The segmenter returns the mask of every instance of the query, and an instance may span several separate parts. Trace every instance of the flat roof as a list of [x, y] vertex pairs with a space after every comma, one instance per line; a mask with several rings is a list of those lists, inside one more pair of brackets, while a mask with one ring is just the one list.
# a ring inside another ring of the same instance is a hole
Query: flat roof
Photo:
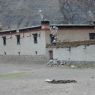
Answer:
[[[72, 28], [89, 28], [94, 29], [95, 27], [95, 25], [91, 24], [51, 24], [50, 27], [55, 26], [59, 28], [57, 29], [61, 29], [66, 28], [66, 29], [70, 28], [74, 29]], [[28, 32], [32, 31], [30, 32], [35, 31], [41, 30], [41, 25], [39, 25], [30, 27], [20, 28], [19, 31], [20, 33], [24, 32]], [[0, 35], [12, 33], [10, 34], [15, 33], [16, 33], [17, 30], [15, 29], [11, 29], [13, 30], [4, 30], [0, 32]]]

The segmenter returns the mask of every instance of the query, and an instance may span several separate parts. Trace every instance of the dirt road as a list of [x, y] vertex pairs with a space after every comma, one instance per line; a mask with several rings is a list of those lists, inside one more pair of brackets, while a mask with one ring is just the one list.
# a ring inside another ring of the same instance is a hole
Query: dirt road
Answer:
[[[15, 64], [11, 63], [5, 64], [1, 63], [0, 66], [0, 95], [95, 95], [95, 69], [86, 68], [84, 69], [74, 69], [62, 67], [49, 67], [44, 64]], [[77, 81], [77, 83], [59, 84], [50, 84], [44, 81], [47, 79], [59, 79], [64, 80], [69, 79], [73, 79]]]

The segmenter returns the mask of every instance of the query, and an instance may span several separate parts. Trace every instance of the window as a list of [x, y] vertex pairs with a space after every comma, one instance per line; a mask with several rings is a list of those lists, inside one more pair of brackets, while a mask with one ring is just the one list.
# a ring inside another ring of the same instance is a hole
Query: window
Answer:
[[50, 40], [51, 44], [54, 44], [55, 45], [57, 40], [56, 36], [52, 34], [50, 34]]
[[50, 34], [50, 42], [53, 43], [54, 39], [54, 35]]
[[16, 35], [17, 41], [17, 45], [20, 45], [20, 35]]
[[18, 55], [20, 55], [20, 52], [18, 52]]
[[91, 40], [95, 39], [95, 33], [89, 33], [89, 37]]
[[3, 45], [6, 45], [6, 36], [2, 37], [3, 39]]
[[39, 42], [37, 40], [37, 33], [35, 34], [33, 34], [34, 42], [35, 43]]
[[36, 50], [35, 52], [36, 56], [38, 52]]
[[6, 52], [4, 50], [4, 55], [6, 55]]

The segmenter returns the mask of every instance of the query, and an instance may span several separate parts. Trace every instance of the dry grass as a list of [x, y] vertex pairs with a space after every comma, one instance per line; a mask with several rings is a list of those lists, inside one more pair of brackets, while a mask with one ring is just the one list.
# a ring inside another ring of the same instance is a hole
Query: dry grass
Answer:
[[66, 41], [62, 42], [57, 42], [56, 45], [51, 44], [47, 44], [46, 47], [47, 48], [52, 48], [50, 47], [55, 48], [53, 47], [58, 48], [64, 48], [77, 47], [83, 45], [87, 46], [91, 45], [95, 45], [95, 40], [86, 40], [84, 41], [79, 41], [65, 42]]
[[4, 73], [0, 74], [0, 79], [16, 79], [23, 78], [30, 75], [30, 74], [26, 72], [21, 72], [20, 71], [16, 72]]

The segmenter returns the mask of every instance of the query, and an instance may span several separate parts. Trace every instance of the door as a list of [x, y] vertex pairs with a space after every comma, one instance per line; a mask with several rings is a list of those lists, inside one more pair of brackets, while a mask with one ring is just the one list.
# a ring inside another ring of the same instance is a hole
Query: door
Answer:
[[51, 49], [49, 52], [49, 59], [53, 59], [53, 51]]

